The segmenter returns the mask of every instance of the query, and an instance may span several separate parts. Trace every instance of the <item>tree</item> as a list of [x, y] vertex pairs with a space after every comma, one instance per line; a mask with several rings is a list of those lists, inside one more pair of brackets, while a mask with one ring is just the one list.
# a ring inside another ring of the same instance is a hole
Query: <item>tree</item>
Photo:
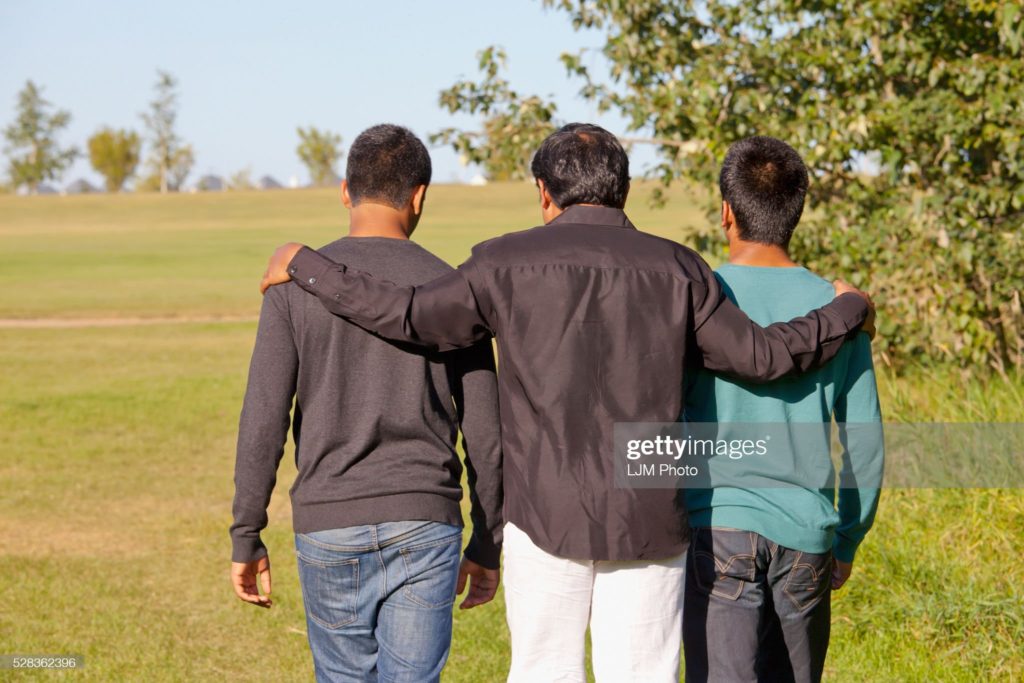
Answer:
[[67, 110], [51, 111], [53, 105], [43, 97], [41, 89], [30, 79], [19, 93], [15, 121], [3, 130], [7, 144], [4, 149], [9, 158], [8, 169], [11, 185], [15, 187], [26, 186], [33, 195], [40, 184], [47, 180], [58, 180], [76, 157], [79, 151], [73, 147], [60, 147], [56, 136], [70, 124], [71, 116]]
[[334, 184], [339, 178], [336, 167], [343, 153], [341, 146], [342, 136], [326, 131], [321, 131], [311, 125], [308, 129], [296, 128], [300, 141], [297, 151], [300, 161], [307, 167], [312, 183], [317, 186], [324, 186]]
[[503, 49], [491, 46], [478, 53], [479, 68], [485, 74], [480, 84], [470, 81], [461, 81], [440, 94], [440, 105], [452, 113], [463, 111], [484, 116], [483, 130], [479, 132], [463, 132], [455, 128], [446, 128], [430, 136], [431, 143], [450, 144], [464, 163], [474, 163], [482, 166], [487, 177], [492, 180], [519, 180], [531, 177], [529, 166], [533, 153], [546, 136], [555, 130], [556, 106], [535, 95], [523, 96], [511, 88], [507, 80], [500, 76], [500, 71], [507, 65], [507, 55]]
[[227, 185], [227, 189], [234, 191], [242, 191], [255, 189], [256, 186], [252, 180], [252, 170], [249, 166], [234, 173], [228, 178]]
[[103, 128], [88, 139], [88, 147], [90, 162], [94, 169], [104, 177], [107, 192], [117, 192], [122, 189], [126, 181], [132, 177], [139, 163], [141, 142], [138, 134], [133, 131], [122, 129]]
[[[812, 172], [809, 207], [792, 245], [795, 257], [824, 276], [844, 276], [871, 290], [880, 306], [880, 350], [884, 360], [898, 366], [916, 358], [1005, 367], [1024, 362], [1024, 149], [1021, 140], [1024, 124], [1024, 12], [1017, 1], [922, 2], [918, 0], [864, 0], [860, 2], [779, 0], [763, 3], [628, 0], [543, 0], [568, 15], [576, 28], [604, 32], [603, 63], [610, 66], [606, 75], [592, 73], [582, 53], [562, 55], [569, 73], [582, 80], [581, 96], [626, 118], [630, 127], [658, 144], [660, 163], [654, 174], [667, 184], [682, 178], [712, 188], [724, 152], [733, 141], [756, 133], [785, 138], [803, 154]], [[702, 242], [712, 245], [718, 232], [710, 221]]]
[[175, 130], [178, 108], [177, 81], [172, 75], [164, 71], [158, 71], [158, 80], [155, 87], [157, 95], [150, 105], [149, 111], [140, 115], [150, 133], [150, 156], [146, 162], [151, 174], [141, 183], [144, 189], [156, 188], [162, 193], [170, 191], [178, 191], [183, 185], [194, 163], [194, 156], [191, 146], [183, 144]]

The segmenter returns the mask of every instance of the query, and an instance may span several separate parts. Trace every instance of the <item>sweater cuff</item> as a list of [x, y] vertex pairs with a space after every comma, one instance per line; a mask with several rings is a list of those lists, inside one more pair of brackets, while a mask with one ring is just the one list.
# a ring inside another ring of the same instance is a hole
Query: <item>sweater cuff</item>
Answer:
[[833, 556], [838, 561], [852, 563], [859, 545], [859, 543], [849, 539], [837, 535], [834, 540], [833, 545]]
[[498, 569], [500, 566], [501, 544], [492, 541], [488, 539], [482, 539], [477, 533], [473, 533], [467, 546], [464, 552], [465, 557], [471, 561], [487, 569]]
[[232, 562], [246, 563], [255, 561], [267, 555], [268, 551], [258, 534], [254, 536], [232, 536]]

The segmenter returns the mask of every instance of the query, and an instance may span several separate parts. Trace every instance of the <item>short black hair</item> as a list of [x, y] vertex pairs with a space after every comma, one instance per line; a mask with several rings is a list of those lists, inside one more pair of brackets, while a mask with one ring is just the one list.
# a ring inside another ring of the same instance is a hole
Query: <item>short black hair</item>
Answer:
[[719, 181], [722, 197], [731, 207], [741, 239], [752, 242], [787, 247], [801, 217], [808, 185], [808, 171], [799, 154], [789, 145], [778, 139], [766, 136], [753, 136], [738, 141], [729, 148], [722, 166]]
[[534, 178], [542, 181], [555, 204], [562, 210], [576, 204], [593, 204], [618, 208], [624, 208], [629, 188], [629, 161], [626, 152], [613, 134], [596, 125], [584, 123], [572, 123], [564, 126], [546, 138], [534, 156], [531, 167]]
[[346, 177], [349, 195], [354, 205], [367, 201], [384, 204], [399, 209], [407, 205], [417, 187], [421, 185], [429, 185], [432, 172], [430, 156], [423, 142], [408, 128], [391, 124], [379, 124], [366, 129], [355, 140], [349, 152], [346, 167]]

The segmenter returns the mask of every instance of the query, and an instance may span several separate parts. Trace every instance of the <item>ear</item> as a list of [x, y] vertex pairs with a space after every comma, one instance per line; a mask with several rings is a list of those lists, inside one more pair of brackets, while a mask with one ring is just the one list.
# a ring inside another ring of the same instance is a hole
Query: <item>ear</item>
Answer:
[[627, 182], [626, 190], [624, 196], [624, 206], [625, 208], [625, 204], [628, 199], [629, 192], [631, 188], [631, 183]]
[[427, 187], [426, 185], [420, 185], [415, 189], [411, 199], [412, 208], [414, 215], [419, 215], [422, 213]]
[[731, 206], [727, 201], [723, 200], [721, 212], [721, 226], [727, 238], [729, 237], [735, 226], [735, 218]]
[[539, 198], [542, 211], [546, 211], [550, 209], [554, 202], [547, 190], [543, 180], [536, 179], [536, 183], [539, 191]]
[[340, 183], [341, 200], [346, 209], [351, 210], [353, 207], [350, 195], [349, 196], [348, 185], [347, 180], [343, 179]]

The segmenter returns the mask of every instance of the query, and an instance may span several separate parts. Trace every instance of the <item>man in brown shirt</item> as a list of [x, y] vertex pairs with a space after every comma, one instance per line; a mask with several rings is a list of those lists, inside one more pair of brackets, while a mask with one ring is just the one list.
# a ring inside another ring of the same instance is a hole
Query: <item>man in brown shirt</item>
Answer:
[[677, 681], [681, 620], [682, 558], [688, 543], [687, 525], [673, 490], [615, 488], [612, 431], [615, 422], [675, 422], [683, 406], [684, 376], [698, 366], [747, 380], [764, 382], [825, 364], [870, 316], [868, 297], [839, 282], [835, 301], [803, 317], [761, 328], [726, 298], [707, 264], [688, 247], [638, 231], [623, 211], [629, 187], [628, 157], [614, 136], [597, 126], [571, 123], [543, 142], [532, 163], [545, 225], [483, 242], [454, 273], [417, 287], [399, 286], [347, 268], [299, 244], [284, 245], [273, 256], [261, 288], [292, 279], [334, 313], [385, 337], [442, 350], [462, 348], [494, 335], [499, 351], [499, 393], [504, 459], [506, 596], [512, 640], [512, 681], [582, 680], [585, 632], [589, 618], [598, 680]]

